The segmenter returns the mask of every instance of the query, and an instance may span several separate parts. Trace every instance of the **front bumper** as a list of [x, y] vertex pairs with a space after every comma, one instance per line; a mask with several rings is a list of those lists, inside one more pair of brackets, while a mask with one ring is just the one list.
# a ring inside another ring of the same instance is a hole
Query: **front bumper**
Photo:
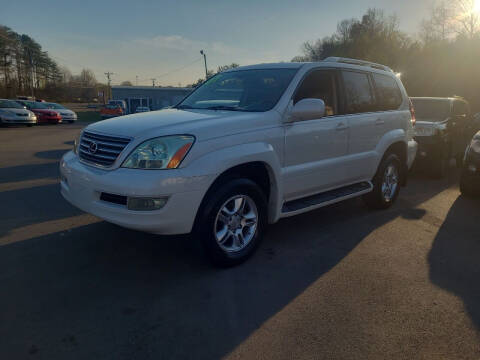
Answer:
[[62, 122], [68, 121], [67, 122], [77, 121], [77, 117], [72, 117], [62, 116]]
[[35, 117], [31, 117], [7, 116], [4, 116], [0, 117], [0, 123], [9, 124], [36, 124], [37, 122], [37, 118]]
[[39, 116], [37, 115], [38, 122], [41, 123], [61, 123], [62, 121], [62, 117], [54, 116], [49, 116], [43, 115]]
[[[84, 211], [97, 216], [109, 222], [128, 228], [158, 234], [182, 234], [191, 232], [199, 206], [205, 194], [215, 177], [214, 175], [202, 176], [188, 176], [183, 169], [173, 170], [141, 170], [121, 168], [110, 170], [104, 170], [83, 164], [75, 154], [70, 151], [60, 161], [61, 185], [61, 192], [64, 198], [72, 204]], [[150, 211], [137, 211], [129, 210], [126, 206], [100, 200], [101, 192], [123, 196], [156, 198], [161, 197], [168, 197], [168, 201], [162, 209]]]

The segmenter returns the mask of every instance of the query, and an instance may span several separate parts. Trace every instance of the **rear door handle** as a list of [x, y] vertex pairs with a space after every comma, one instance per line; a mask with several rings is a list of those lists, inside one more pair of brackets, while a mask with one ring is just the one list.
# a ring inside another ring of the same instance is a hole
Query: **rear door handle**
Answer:
[[385, 121], [381, 119], [377, 119], [375, 122], [375, 125], [381, 125], [385, 124]]
[[348, 126], [343, 123], [339, 123], [336, 127], [336, 129], [335, 127], [336, 131], [342, 131], [348, 129]]

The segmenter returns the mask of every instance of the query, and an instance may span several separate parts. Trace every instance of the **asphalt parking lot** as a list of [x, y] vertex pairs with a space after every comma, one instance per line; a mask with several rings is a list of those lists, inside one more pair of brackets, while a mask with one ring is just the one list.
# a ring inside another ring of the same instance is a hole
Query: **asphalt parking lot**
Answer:
[[215, 359], [219, 358], [270, 359], [480, 359], [480, 201], [460, 197], [457, 172], [453, 167], [446, 179], [433, 180], [421, 174], [413, 174], [393, 208], [382, 212], [369, 211], [356, 199], [284, 220], [270, 227], [268, 236], [252, 259], [237, 268], [220, 270], [212, 268], [199, 253], [199, 249], [188, 236], [162, 237], [122, 229], [73, 208], [59, 195], [58, 162], [64, 152], [69, 150], [80, 125], [0, 128], [0, 359]]

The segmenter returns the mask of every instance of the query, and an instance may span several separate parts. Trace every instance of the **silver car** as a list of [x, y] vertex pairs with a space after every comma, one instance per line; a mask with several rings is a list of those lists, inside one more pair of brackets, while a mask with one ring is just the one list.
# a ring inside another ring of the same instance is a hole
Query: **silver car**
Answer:
[[15, 101], [6, 99], [0, 99], [0, 124], [25, 124], [29, 126], [37, 123], [37, 118], [34, 113], [24, 107]]
[[77, 114], [73, 111], [68, 109], [61, 105], [57, 103], [45, 103], [46, 106], [52, 109], [55, 109], [62, 117], [62, 122], [66, 122], [71, 123], [77, 121]]

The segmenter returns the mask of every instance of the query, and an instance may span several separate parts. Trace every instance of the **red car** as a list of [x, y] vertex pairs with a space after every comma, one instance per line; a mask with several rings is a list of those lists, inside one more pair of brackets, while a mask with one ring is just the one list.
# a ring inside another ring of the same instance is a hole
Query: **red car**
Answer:
[[37, 117], [37, 123], [53, 123], [57, 124], [62, 122], [62, 118], [60, 114], [56, 111], [49, 108], [45, 103], [33, 101], [21, 100], [15, 100], [20, 104], [24, 106], [29, 110], [33, 112]]

